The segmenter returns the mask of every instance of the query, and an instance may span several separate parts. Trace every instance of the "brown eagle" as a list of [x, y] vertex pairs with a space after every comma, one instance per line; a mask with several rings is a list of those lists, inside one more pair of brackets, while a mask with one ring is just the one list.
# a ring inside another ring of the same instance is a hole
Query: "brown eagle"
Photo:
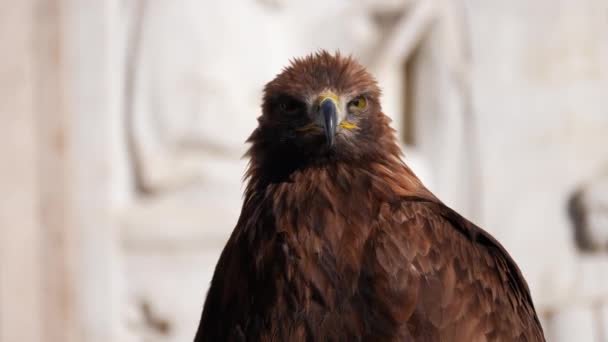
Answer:
[[388, 118], [382, 113], [379, 88], [373, 77], [352, 58], [323, 51], [294, 61], [266, 86], [259, 125], [248, 140], [250, 163], [246, 176], [248, 181], [240, 218], [218, 261], [204, 307], [195, 342], [210, 341], [544, 341], [543, 331], [536, 314], [527, 284], [513, 259], [493, 237], [449, 208], [428, 191], [404, 162]]

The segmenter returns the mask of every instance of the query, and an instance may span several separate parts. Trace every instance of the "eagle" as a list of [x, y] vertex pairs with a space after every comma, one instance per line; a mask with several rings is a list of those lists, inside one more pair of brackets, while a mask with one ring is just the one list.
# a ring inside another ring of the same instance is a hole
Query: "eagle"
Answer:
[[265, 86], [258, 126], [249, 138], [249, 165], [245, 175], [246, 185], [240, 217], [217, 263], [194, 341], [545, 341], [527, 284], [515, 262], [497, 240], [444, 204], [426, 188], [405, 163], [389, 119], [382, 111], [379, 86], [373, 76], [352, 57], [322, 50], [294, 60]]

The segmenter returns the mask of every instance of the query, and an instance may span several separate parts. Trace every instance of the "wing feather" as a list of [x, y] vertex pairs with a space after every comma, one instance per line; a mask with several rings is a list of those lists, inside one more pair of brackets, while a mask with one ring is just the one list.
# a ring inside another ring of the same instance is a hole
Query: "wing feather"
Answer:
[[513, 260], [501, 245], [487, 233], [442, 204], [434, 201], [405, 201], [392, 206], [393, 215], [383, 215], [370, 237], [369, 248], [366, 253], [373, 253], [376, 257], [362, 269], [362, 274], [373, 273], [376, 292], [372, 300], [392, 308], [376, 319], [402, 321], [400, 336], [412, 336], [414, 340], [451, 341], [544, 341], [543, 333], [532, 302], [528, 287], [520, 271]]

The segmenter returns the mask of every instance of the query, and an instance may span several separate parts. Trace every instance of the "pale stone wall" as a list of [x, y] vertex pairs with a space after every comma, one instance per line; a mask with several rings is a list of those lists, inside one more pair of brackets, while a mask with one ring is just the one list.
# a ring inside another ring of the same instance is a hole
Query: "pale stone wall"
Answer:
[[16, 5], [0, 5], [0, 40], [5, 48], [11, 49], [14, 53], [2, 54], [0, 58], [0, 132], [4, 142], [0, 145], [0, 154], [2, 161], [0, 168], [0, 190], [3, 194], [0, 200], [0, 341], [23, 341], [42, 342], [42, 323], [39, 316], [42, 308], [42, 300], [38, 285], [40, 281], [40, 250], [32, 248], [30, 253], [23, 253], [24, 246], [34, 246], [40, 244], [39, 224], [37, 218], [37, 160], [36, 125], [33, 107], [34, 77], [31, 62], [32, 54], [32, 20], [31, 15], [34, 1], [23, 1]]
[[551, 336], [554, 341], [571, 341], [570, 336], [579, 336], [579, 341], [601, 330], [584, 328], [602, 320], [602, 316], [589, 314], [594, 305], [605, 306], [608, 299], [608, 255], [582, 256], [575, 248], [571, 226], [567, 214], [568, 197], [581, 185], [597, 175], [608, 159], [608, 41], [605, 34], [608, 30], [608, 4], [604, 1], [484, 1], [470, 1], [470, 22], [473, 41], [473, 89], [475, 109], [479, 118], [483, 180], [483, 217], [481, 221], [511, 251], [526, 275], [538, 307], [555, 318], [548, 326], [557, 330]]
[[77, 257], [78, 243], [78, 228], [72, 221], [73, 209], [70, 193], [72, 188], [70, 175], [72, 139], [69, 135], [70, 110], [65, 104], [66, 92], [64, 87], [66, 78], [64, 47], [65, 39], [62, 27], [65, 9], [60, 1], [21, 1], [0, 5], [0, 39], [4, 47], [0, 59], [0, 132], [3, 139], [0, 149], [0, 191], [3, 195], [0, 199], [0, 341], [58, 341], [75, 342], [81, 339], [78, 318]]
[[[608, 98], [604, 95], [608, 85], [608, 44], [601, 33], [606, 31], [608, 24], [605, 19], [606, 6], [600, 1], [563, 1], [557, 4], [551, 1], [536, 1], [534, 7], [523, 0], [500, 6], [495, 2], [479, 1], [472, 5], [471, 23], [474, 40], [474, 89], [476, 110], [480, 119], [480, 129], [484, 167], [484, 192], [488, 197], [485, 206], [485, 222], [515, 250], [537, 251], [533, 247], [549, 235], [557, 242], [548, 252], [559, 258], [572, 252], [564, 208], [569, 192], [586, 179], [598, 172], [608, 155], [606, 147], [608, 117], [607, 112]], [[555, 268], [564, 266], [553, 258], [546, 258], [538, 266], [555, 275], [559, 275]], [[512, 211], [505, 211], [505, 205], [513, 205]], [[533, 192], [525, 191], [534, 185]], [[554, 279], [545, 279], [549, 283], [554, 283]]]

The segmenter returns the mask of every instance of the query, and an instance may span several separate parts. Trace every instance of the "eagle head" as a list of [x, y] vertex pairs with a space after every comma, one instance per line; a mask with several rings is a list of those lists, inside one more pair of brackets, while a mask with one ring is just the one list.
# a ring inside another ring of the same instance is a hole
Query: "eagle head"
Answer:
[[259, 120], [259, 126], [250, 139], [254, 145], [263, 146], [266, 152], [272, 151], [274, 157], [283, 159], [292, 158], [302, 161], [323, 163], [334, 160], [355, 160], [387, 152], [384, 144], [394, 145], [393, 131], [389, 127], [389, 120], [382, 112], [379, 98], [380, 90], [374, 78], [367, 72], [365, 68], [352, 58], [343, 56], [338, 53], [332, 54], [325, 51], [321, 51], [295, 60], [265, 86], [262, 109], [263, 113]]

